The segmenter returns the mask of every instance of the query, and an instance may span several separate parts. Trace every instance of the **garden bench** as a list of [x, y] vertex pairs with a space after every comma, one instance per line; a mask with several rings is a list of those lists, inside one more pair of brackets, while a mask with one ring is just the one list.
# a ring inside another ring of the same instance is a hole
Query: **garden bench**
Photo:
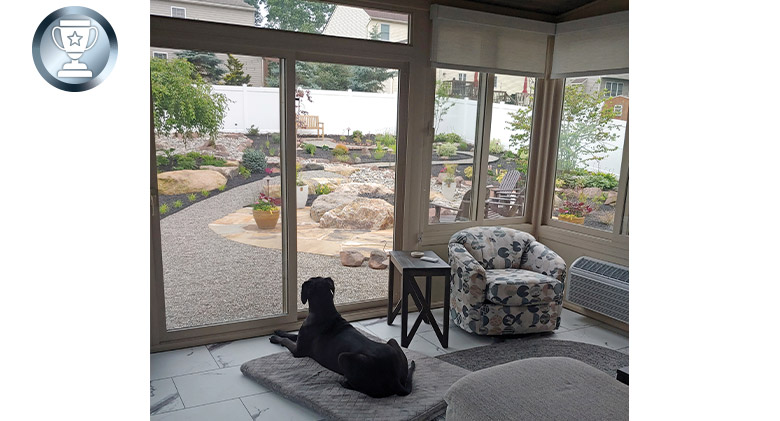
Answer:
[[296, 122], [299, 129], [317, 130], [317, 137], [324, 138], [324, 123], [319, 122], [319, 117], [315, 115], [307, 115], [301, 114], [296, 116]]

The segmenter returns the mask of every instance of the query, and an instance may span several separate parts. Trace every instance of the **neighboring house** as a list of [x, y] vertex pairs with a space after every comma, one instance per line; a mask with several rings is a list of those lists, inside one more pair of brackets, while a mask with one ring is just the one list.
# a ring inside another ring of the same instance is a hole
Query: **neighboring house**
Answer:
[[[374, 33], [378, 40], [399, 43], [408, 43], [408, 15], [384, 11], [337, 5], [329, 19], [323, 31], [323, 35], [337, 36], [362, 39], [370, 39]], [[387, 93], [398, 93], [398, 77], [396, 71], [393, 76], [384, 82], [382, 92]]]
[[614, 111], [616, 116], [615, 119], [626, 121], [628, 120], [629, 104], [629, 97], [621, 95], [619, 96], [613, 97], [605, 101], [604, 108], [612, 108]]
[[[151, 0], [151, 14], [172, 17], [242, 25], [254, 25], [254, 8], [248, 5], [242, 0]], [[233, 55], [244, 64], [243, 71], [250, 76], [249, 86], [263, 86], [264, 76], [263, 58], [259, 57], [240, 55]], [[179, 50], [151, 47], [149, 56], [167, 59], [176, 58], [176, 54]], [[227, 54], [216, 53], [217, 57], [226, 65], [227, 61]]]
[[629, 95], [629, 74], [618, 74], [600, 77], [585, 77], [572, 79], [568, 84], [579, 84], [583, 86], [586, 93], [603, 92], [605, 97], [611, 98], [604, 102], [604, 108], [611, 108], [615, 111], [616, 119], [628, 121]]

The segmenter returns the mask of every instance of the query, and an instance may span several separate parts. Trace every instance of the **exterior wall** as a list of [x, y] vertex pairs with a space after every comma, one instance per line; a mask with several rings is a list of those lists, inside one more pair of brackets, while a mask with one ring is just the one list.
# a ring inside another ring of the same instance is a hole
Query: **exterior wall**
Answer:
[[381, 27], [380, 24], [385, 24], [389, 25], [389, 42], [407, 42], [409, 37], [408, 34], [408, 24], [394, 21], [378, 19], [370, 19], [366, 27], [366, 34], [369, 34], [374, 26], [376, 26], [378, 31]]
[[171, 7], [180, 7], [186, 9], [186, 19], [201, 20], [215, 22], [245, 25], [254, 25], [254, 9], [241, 1], [236, 1], [235, 5], [231, 4], [223, 4], [226, 2], [190, 1], [162, 0], [150, 0], [150, 11], [152, 15], [171, 16]]
[[[259, 57], [240, 55], [234, 55], [238, 60], [244, 64], [243, 71], [251, 77], [249, 83], [250, 86], [264, 86], [263, 69], [263, 59]], [[150, 47], [150, 57], [153, 57], [154, 52], [161, 52], [168, 53], [168, 58], [171, 59], [176, 58], [176, 54], [179, 50], [164, 48]], [[227, 54], [219, 53], [215, 53], [216, 57], [222, 61], [225, 68], [228, 60]]]
[[618, 96], [605, 101], [604, 108], [612, 108], [617, 105], [622, 105], [623, 109], [621, 115], [615, 118], [623, 121], [628, 121], [629, 103], [629, 98], [625, 96]]
[[367, 38], [366, 28], [370, 20], [368, 14], [361, 8], [337, 5], [323, 31], [324, 35], [348, 37], [351, 38]]
[[606, 89], [606, 82], [616, 82], [623, 83], [623, 86], [621, 95], [628, 97], [629, 95], [629, 81], [626, 74], [626, 78], [619, 77], [622, 75], [615, 75], [611, 77], [606, 76], [601, 78], [601, 83], [599, 87], [600, 91]]

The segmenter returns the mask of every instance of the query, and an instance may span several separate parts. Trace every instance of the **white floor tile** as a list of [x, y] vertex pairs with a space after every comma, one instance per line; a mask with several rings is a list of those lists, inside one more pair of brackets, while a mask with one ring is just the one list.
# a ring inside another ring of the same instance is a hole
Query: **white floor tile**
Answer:
[[230, 342], [219, 343], [206, 346], [209, 351], [221, 368], [239, 366], [245, 362], [264, 356], [284, 351], [289, 352], [283, 347], [269, 342], [270, 335], [261, 337], [247, 339]]
[[267, 389], [242, 374], [239, 366], [235, 366], [196, 374], [174, 377], [173, 379], [182, 401], [186, 408], [267, 392]]
[[562, 331], [576, 330], [592, 326], [601, 326], [602, 324], [596, 320], [564, 308], [561, 315], [561, 323], [560, 327], [564, 328]]
[[150, 379], [154, 380], [188, 374], [220, 368], [204, 345], [197, 347], [151, 354], [150, 359]]
[[557, 333], [551, 337], [555, 340], [567, 340], [588, 343], [614, 349], [626, 348], [629, 344], [629, 338], [625, 335], [601, 326], [592, 326], [576, 330]]
[[421, 335], [441, 351], [447, 353], [487, 345], [495, 342], [491, 337], [482, 336], [465, 332], [461, 328], [454, 326], [449, 329], [448, 348], [442, 348], [434, 331], [421, 333]]
[[254, 421], [268, 420], [294, 420], [298, 421], [313, 420], [319, 420], [323, 418], [316, 413], [302, 406], [281, 397], [272, 392], [240, 398]]
[[232, 400], [165, 413], [151, 416], [150, 421], [213, 421], [217, 420], [222, 421], [254, 421], [244, 405], [238, 398]]
[[177, 390], [171, 378], [150, 381], [150, 415], [165, 413], [175, 410], [183, 409], [184, 407]]
[[[401, 319], [400, 314], [394, 319], [393, 325], [388, 325], [386, 317], [375, 319], [367, 320], [359, 322], [362, 326], [369, 329], [376, 335], [383, 339], [388, 340], [391, 338], [395, 338], [400, 344], [401, 338]], [[432, 331], [431, 325], [421, 322], [417, 330], [416, 334]], [[410, 313], [408, 316], [408, 328], [410, 331], [419, 313]], [[441, 328], [441, 321], [439, 318], [439, 324]]]

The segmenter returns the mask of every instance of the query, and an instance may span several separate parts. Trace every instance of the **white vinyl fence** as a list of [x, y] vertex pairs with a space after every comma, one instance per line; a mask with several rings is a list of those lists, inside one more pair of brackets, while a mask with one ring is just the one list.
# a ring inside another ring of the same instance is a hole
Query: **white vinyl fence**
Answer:
[[[329, 135], [349, 135], [355, 130], [376, 134], [386, 133], [395, 134], [398, 102], [397, 94], [372, 93], [345, 91], [310, 90], [311, 102], [305, 97], [301, 101], [301, 109], [309, 114], [318, 116], [320, 122], [324, 123], [325, 133]], [[223, 123], [223, 131], [245, 133], [253, 126], [261, 133], [281, 132], [279, 123], [280, 101], [278, 88], [214, 85], [214, 92], [225, 94], [229, 98], [228, 110]], [[474, 100], [451, 98], [453, 105], [444, 116], [439, 125], [437, 133], [457, 133], [470, 143], [474, 143], [476, 122], [477, 104]], [[491, 139], [499, 139], [505, 148], [509, 149], [509, 141], [512, 131], [507, 128], [510, 115], [518, 110], [521, 106], [499, 103], [493, 105], [491, 124]], [[591, 166], [592, 171], [598, 170], [619, 174], [620, 164], [622, 156], [622, 141], [626, 122], [616, 120], [619, 141], [613, 146], [618, 146], [618, 150], [612, 152], [603, 160]], [[315, 130], [303, 132], [315, 134]]]

